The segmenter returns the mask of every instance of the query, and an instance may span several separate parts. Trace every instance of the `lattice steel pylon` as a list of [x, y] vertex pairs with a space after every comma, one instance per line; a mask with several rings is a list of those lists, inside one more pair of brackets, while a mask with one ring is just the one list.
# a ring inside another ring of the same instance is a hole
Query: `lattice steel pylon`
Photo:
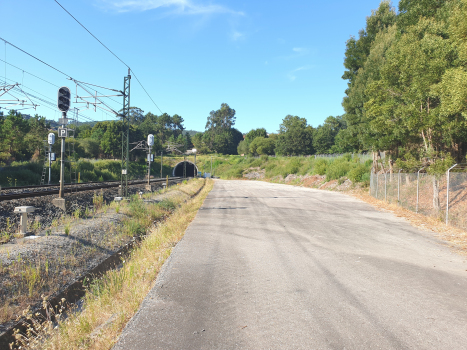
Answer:
[[121, 117], [122, 119], [122, 164], [121, 187], [121, 197], [128, 197], [128, 177], [129, 155], [129, 136], [130, 114], [130, 79], [131, 81], [130, 69], [128, 69], [128, 76], [124, 77], [123, 102], [123, 108]]

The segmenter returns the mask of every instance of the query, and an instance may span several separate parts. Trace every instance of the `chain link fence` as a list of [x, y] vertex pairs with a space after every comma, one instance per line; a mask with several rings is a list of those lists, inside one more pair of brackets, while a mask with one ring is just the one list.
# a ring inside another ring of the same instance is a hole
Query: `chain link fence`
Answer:
[[463, 172], [453, 172], [439, 176], [431, 175], [424, 173], [392, 173], [376, 174], [372, 172], [370, 180], [370, 194], [374, 197], [427, 216], [433, 217], [457, 227], [467, 229], [467, 173]]

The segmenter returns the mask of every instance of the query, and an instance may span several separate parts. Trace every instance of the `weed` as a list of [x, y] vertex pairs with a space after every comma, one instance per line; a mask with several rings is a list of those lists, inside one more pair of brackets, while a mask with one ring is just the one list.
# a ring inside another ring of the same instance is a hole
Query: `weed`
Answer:
[[[85, 297], [85, 312], [70, 313], [69, 317], [65, 320], [60, 320], [56, 330], [52, 327], [39, 329], [34, 328], [29, 332], [30, 338], [22, 336], [15, 346], [30, 344], [36, 345], [35, 339], [40, 337], [40, 348], [66, 349], [89, 348], [98, 350], [107, 349], [109, 345], [132, 316], [153, 285], [154, 280], [162, 265], [169, 255], [173, 245], [180, 240], [188, 225], [193, 219], [207, 194], [212, 187], [212, 181], [202, 192], [201, 196], [191, 200], [179, 210], [163, 225], [158, 226], [131, 254], [125, 261], [121, 269], [108, 271], [102, 279], [91, 282], [86, 282], [88, 292]], [[97, 328], [109, 320], [112, 320], [112, 327], [100, 327], [99, 337], [94, 338], [90, 336]], [[115, 319], [112, 315], [118, 315]]]
[[33, 296], [34, 289], [40, 278], [40, 265], [37, 267], [32, 266], [32, 263], [25, 265], [25, 267], [22, 272], [22, 277], [26, 282], [26, 284], [28, 288], [28, 296], [31, 297]]
[[176, 208], [176, 204], [171, 200], [169, 199], [165, 199], [158, 203], [159, 207], [165, 210], [170, 211], [174, 210]]
[[115, 209], [116, 213], [118, 214], [120, 210], [120, 206], [117, 206]]
[[81, 209], [79, 207], [73, 212], [73, 216], [75, 219], [79, 219], [82, 215]]
[[94, 195], [93, 199], [93, 203], [94, 207], [96, 210], [100, 209], [103, 205], [104, 202], [103, 195], [101, 194], [97, 195]]
[[68, 236], [69, 236], [70, 232], [70, 226], [71, 225], [67, 224], [64, 229], [65, 235]]

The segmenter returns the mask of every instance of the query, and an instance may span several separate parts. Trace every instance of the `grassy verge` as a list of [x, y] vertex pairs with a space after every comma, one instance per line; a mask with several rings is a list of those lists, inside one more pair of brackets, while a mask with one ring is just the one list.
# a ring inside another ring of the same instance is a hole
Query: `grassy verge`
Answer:
[[[50, 321], [40, 324], [36, 322], [28, 334], [18, 334], [16, 347], [35, 349], [108, 349], [112, 347], [123, 328], [138, 309], [140, 304], [154, 284], [157, 275], [163, 263], [170, 254], [172, 248], [182, 237], [189, 224], [194, 218], [197, 212], [213, 185], [212, 181], [208, 180], [205, 186], [197, 196], [185, 202], [186, 196], [181, 196], [180, 199], [172, 198], [169, 205], [167, 201], [162, 206], [169, 206], [169, 210], [176, 208], [170, 216], [163, 222], [152, 228], [140, 245], [132, 251], [130, 255], [123, 260], [121, 269], [109, 271], [100, 279], [89, 285], [84, 301], [84, 305], [81, 312], [74, 313], [64, 320], [60, 321], [57, 327]], [[147, 218], [147, 214], [154, 210], [160, 210], [160, 204], [145, 204], [146, 208], [144, 214], [133, 216], [128, 224], [135, 230], [140, 230]], [[195, 194], [201, 186], [203, 180], [193, 180], [183, 186], [183, 193], [191, 195]], [[142, 210], [141, 201], [135, 201], [121, 204], [120, 210], [138, 212]], [[33, 315], [29, 314], [30, 319], [34, 319]]]

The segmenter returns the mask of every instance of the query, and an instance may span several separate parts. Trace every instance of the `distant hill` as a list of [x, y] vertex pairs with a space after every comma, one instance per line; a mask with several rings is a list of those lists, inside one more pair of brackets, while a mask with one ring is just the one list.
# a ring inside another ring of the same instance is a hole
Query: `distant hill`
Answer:
[[200, 133], [199, 131], [191, 130], [185, 130], [181, 133], [184, 135], [189, 134], [190, 136], [191, 137], [198, 133]]

